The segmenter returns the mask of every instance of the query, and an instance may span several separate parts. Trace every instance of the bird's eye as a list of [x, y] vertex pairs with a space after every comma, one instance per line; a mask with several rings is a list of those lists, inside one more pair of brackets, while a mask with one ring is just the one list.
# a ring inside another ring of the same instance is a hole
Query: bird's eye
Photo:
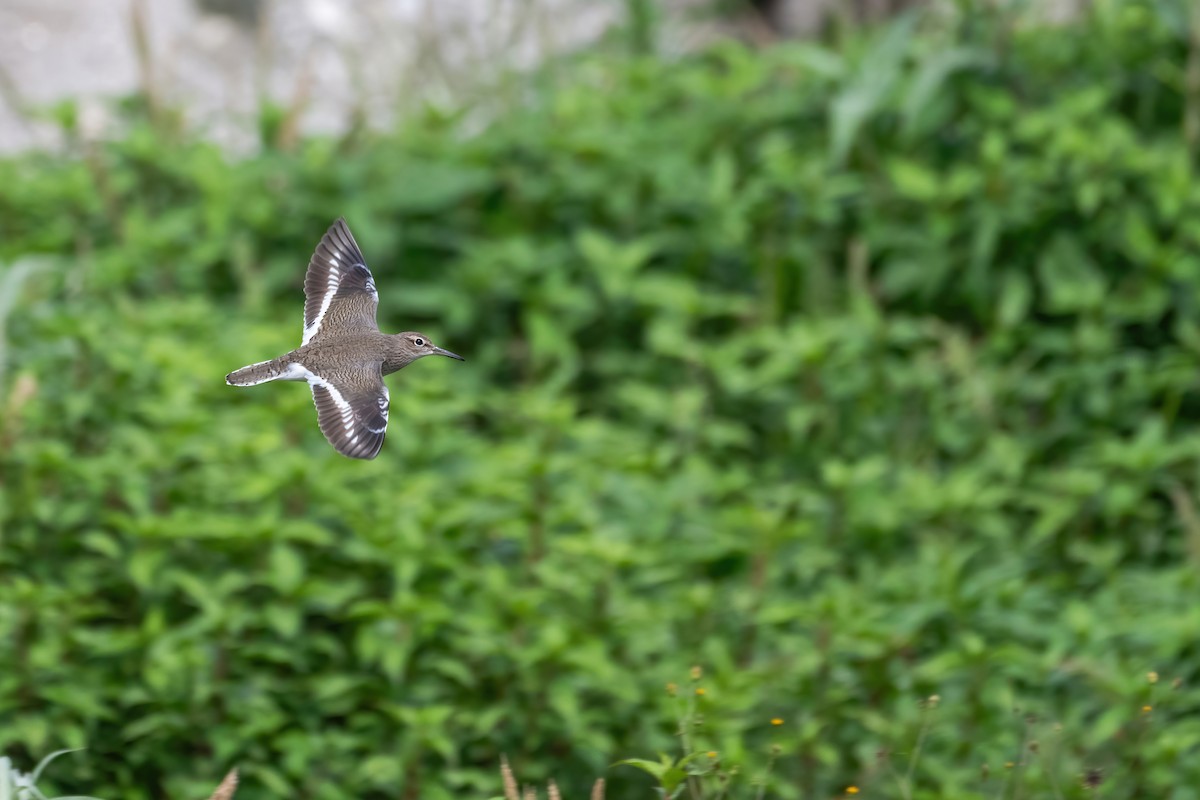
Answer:
[[418, 337], [413, 340], [415, 345], [420, 346], [424, 346], [426, 343], [424, 339]]

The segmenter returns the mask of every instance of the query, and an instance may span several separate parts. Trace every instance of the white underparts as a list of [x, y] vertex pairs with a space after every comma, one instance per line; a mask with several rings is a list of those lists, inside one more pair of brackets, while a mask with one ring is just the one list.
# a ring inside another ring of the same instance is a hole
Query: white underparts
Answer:
[[288, 364], [285, 369], [280, 375], [278, 379], [288, 381], [307, 381], [311, 383], [313, 378], [317, 376], [306, 368], [299, 364], [294, 362]]

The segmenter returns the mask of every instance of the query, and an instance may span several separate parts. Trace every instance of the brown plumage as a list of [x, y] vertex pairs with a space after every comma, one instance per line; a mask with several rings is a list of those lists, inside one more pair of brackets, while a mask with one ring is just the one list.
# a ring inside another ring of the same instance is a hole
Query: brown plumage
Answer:
[[463, 361], [462, 357], [436, 346], [423, 334], [413, 331], [392, 335], [380, 333], [376, 321], [378, 296], [373, 277], [345, 221], [339, 218], [322, 238], [310, 261], [304, 284], [306, 297], [302, 346], [275, 359], [246, 366], [225, 376], [228, 385], [249, 386], [275, 380], [307, 381], [311, 388], [320, 428], [330, 443], [341, 453], [349, 457], [371, 459], [378, 454], [385, 438], [390, 400], [383, 376], [396, 372], [419, 358], [436, 354]]

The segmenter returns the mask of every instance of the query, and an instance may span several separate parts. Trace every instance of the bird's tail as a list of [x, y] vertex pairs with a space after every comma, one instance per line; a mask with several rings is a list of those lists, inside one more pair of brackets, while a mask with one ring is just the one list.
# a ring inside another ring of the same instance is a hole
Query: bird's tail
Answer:
[[248, 365], [232, 372], [226, 376], [226, 384], [234, 386], [251, 386], [279, 379], [285, 376], [287, 368], [280, 358]]

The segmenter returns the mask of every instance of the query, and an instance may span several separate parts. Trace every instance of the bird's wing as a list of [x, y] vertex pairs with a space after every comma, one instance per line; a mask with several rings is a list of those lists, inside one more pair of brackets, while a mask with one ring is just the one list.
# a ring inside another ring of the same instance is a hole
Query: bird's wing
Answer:
[[331, 329], [341, 333], [354, 333], [377, 330], [376, 317], [378, 298], [373, 277], [344, 219], [339, 218], [324, 235], [311, 258], [306, 274], [304, 286], [306, 297], [302, 346], [325, 336]]
[[380, 362], [368, 365], [331, 371], [322, 376], [307, 369], [306, 379], [310, 385], [321, 431], [337, 451], [350, 458], [373, 459], [378, 455], [384, 441], [390, 404], [389, 392], [383, 381]]

